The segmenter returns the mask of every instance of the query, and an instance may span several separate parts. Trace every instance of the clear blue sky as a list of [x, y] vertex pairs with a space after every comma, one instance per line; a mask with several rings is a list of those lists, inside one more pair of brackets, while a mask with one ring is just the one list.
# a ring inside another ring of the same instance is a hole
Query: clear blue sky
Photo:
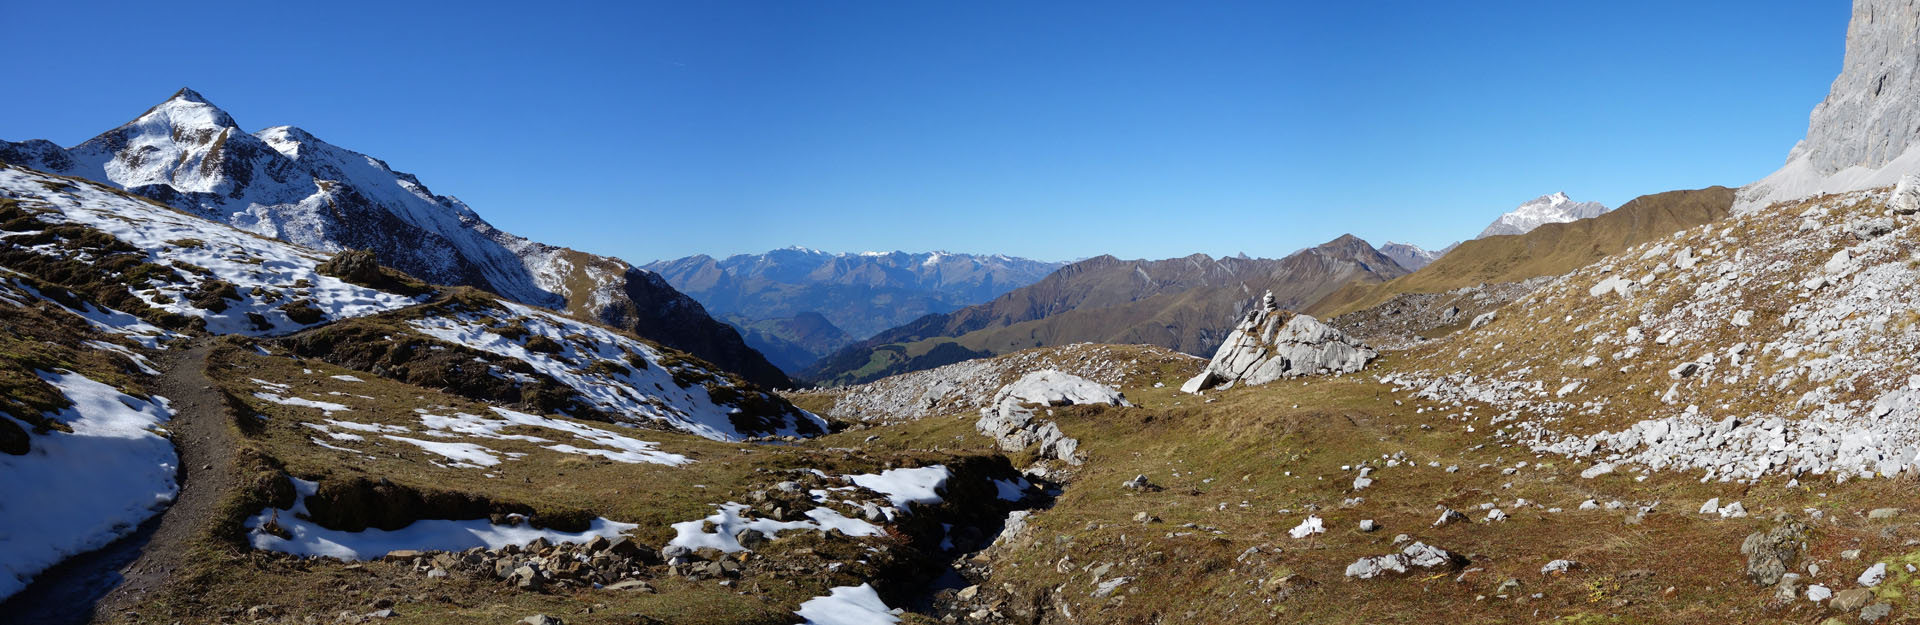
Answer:
[[0, 139], [46, 138], [70, 146], [131, 118], [184, 85], [200, 91], [251, 130], [288, 123], [416, 174], [434, 191], [460, 197], [499, 227], [544, 241], [643, 262], [698, 253], [720, 255], [799, 245], [833, 251], [883, 250], [993, 252], [1060, 260], [1110, 253], [1126, 258], [1239, 253], [1274, 257], [1351, 231], [1378, 244], [1391, 239], [1435, 246], [1474, 235], [1495, 216], [1529, 198], [1556, 190], [1615, 206], [1641, 193], [1753, 181], [1780, 165], [1840, 67], [1850, 4], [1834, 0], [1546, 2], [875, 2], [719, 0], [657, 3], [222, 3], [9, 3]]

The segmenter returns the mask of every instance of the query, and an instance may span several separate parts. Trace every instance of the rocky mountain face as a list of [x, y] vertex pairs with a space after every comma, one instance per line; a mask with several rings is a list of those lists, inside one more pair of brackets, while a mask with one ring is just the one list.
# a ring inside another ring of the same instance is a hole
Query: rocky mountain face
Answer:
[[1456, 247], [1457, 243], [1448, 246], [1440, 250], [1429, 251], [1413, 244], [1389, 242], [1379, 248], [1380, 253], [1386, 256], [1408, 271], [1416, 271], [1424, 267]]
[[645, 268], [658, 273], [673, 286], [700, 301], [716, 315], [735, 315], [752, 320], [791, 318], [806, 312], [817, 313], [852, 336], [862, 339], [929, 314], [944, 313], [992, 299], [1014, 289], [1037, 282], [1063, 264], [997, 255], [889, 252], [885, 253], [833, 254], [802, 248], [789, 248], [760, 254], [738, 255], [717, 259], [704, 255], [650, 263]]
[[1597, 202], [1575, 202], [1563, 192], [1557, 192], [1525, 202], [1514, 210], [1500, 216], [1476, 238], [1484, 238], [1492, 236], [1523, 234], [1548, 223], [1561, 223], [1599, 216], [1609, 210], [1605, 205]]
[[1743, 213], [1763, 209], [1774, 203], [1826, 193], [1835, 193], [1892, 185], [1904, 174], [1920, 170], [1920, 152], [1912, 149], [1920, 136], [1920, 37], [1920, 14], [1907, 0], [1863, 0], [1854, 2], [1842, 72], [1834, 82], [1827, 97], [1812, 111], [1807, 137], [1793, 147], [1783, 168], [1741, 190], [1737, 210]]
[[762, 385], [787, 386], [787, 376], [742, 341], [733, 329], [710, 318], [700, 304], [673, 289], [659, 277], [621, 261], [531, 241], [494, 228], [458, 199], [434, 194], [414, 176], [393, 170], [381, 160], [327, 143], [296, 127], [278, 126], [247, 134], [228, 114], [188, 88], [133, 120], [67, 150], [45, 140], [0, 143], [0, 161], [106, 183], [241, 230], [322, 251], [372, 249], [383, 263], [430, 282], [479, 287], [521, 303], [557, 309], [608, 323], [671, 347], [685, 350]]
[[803, 378], [821, 383], [857, 383], [969, 359], [1031, 348], [1082, 342], [1150, 344], [1198, 355], [1212, 353], [1226, 338], [1234, 323], [1262, 291], [1273, 291], [1281, 308], [1302, 309], [1352, 281], [1385, 281], [1407, 273], [1400, 265], [1357, 237], [1348, 235], [1280, 259], [1214, 258], [1204, 255], [1157, 261], [1124, 261], [1106, 255], [1070, 265], [1043, 280], [985, 303], [943, 315], [930, 315], [829, 355], [801, 374]]

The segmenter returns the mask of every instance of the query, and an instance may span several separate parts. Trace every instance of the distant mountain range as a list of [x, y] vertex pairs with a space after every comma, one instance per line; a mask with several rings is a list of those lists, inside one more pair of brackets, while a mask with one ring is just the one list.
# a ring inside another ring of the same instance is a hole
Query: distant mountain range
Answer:
[[1158, 261], [1126, 260], [1102, 256], [1071, 264], [1035, 283], [984, 303], [944, 314], [931, 314], [836, 352], [803, 371], [799, 377], [824, 385], [859, 383], [895, 374], [1034, 347], [1086, 342], [1154, 344], [1197, 355], [1212, 354], [1248, 305], [1270, 289], [1285, 308], [1301, 308], [1352, 281], [1384, 282], [1408, 271], [1361, 239], [1348, 235], [1279, 259], [1215, 258], [1202, 254]]
[[382, 263], [435, 283], [474, 286], [526, 304], [546, 307], [597, 320], [695, 355], [764, 386], [789, 386], [789, 377], [745, 343], [734, 329], [711, 318], [698, 302], [678, 292], [658, 276], [616, 259], [535, 242], [496, 229], [458, 199], [434, 194], [414, 176], [394, 170], [378, 159], [329, 144], [298, 128], [280, 125], [249, 134], [240, 128], [231, 116], [191, 89], [184, 89], [127, 123], [67, 150], [45, 140], [0, 143], [0, 161], [53, 173], [92, 179], [252, 233], [324, 251], [371, 249]]
[[1476, 238], [1484, 238], [1492, 236], [1523, 234], [1548, 223], [1563, 223], [1598, 216], [1607, 212], [1609, 208], [1598, 202], [1576, 202], [1563, 192], [1547, 194], [1524, 203], [1515, 209], [1500, 216]]
[[741, 330], [747, 343], [787, 371], [795, 371], [846, 345], [930, 314], [945, 313], [983, 302], [1039, 280], [1063, 264], [997, 255], [892, 252], [830, 253], [796, 247], [755, 254], [742, 254], [719, 259], [704, 255], [650, 263], [646, 267]]

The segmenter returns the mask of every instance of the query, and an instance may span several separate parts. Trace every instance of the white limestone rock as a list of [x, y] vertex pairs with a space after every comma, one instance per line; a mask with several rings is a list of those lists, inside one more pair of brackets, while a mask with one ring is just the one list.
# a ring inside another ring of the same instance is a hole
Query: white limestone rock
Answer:
[[1261, 305], [1240, 322], [1219, 349], [1204, 371], [1182, 385], [1182, 392], [1196, 393], [1227, 383], [1239, 382], [1249, 385], [1258, 385], [1289, 377], [1359, 371], [1378, 355], [1376, 351], [1343, 333], [1309, 316], [1281, 310], [1270, 292], [1263, 297]]
[[1920, 212], [1920, 174], [1909, 173], [1902, 177], [1887, 201], [1888, 208], [1897, 215], [1911, 215]]
[[1465, 565], [1467, 559], [1446, 550], [1415, 541], [1398, 553], [1362, 558], [1349, 565], [1345, 572], [1345, 576], [1360, 579], [1369, 579], [1393, 573], [1405, 573], [1414, 568], [1454, 570]]
[[1079, 405], [1131, 405], [1120, 392], [1104, 385], [1056, 370], [1045, 370], [1031, 373], [1002, 388], [987, 407], [982, 408], [976, 428], [985, 435], [994, 439], [1001, 450], [1011, 453], [1022, 451], [1037, 445], [1041, 456], [1058, 459], [1073, 466], [1081, 463], [1077, 453], [1078, 440], [1064, 435], [1053, 422], [1037, 418], [1036, 407]]

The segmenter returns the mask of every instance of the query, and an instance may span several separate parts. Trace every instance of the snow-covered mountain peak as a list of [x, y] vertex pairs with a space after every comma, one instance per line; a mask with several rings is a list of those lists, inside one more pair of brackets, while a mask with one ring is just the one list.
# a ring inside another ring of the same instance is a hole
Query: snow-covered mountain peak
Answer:
[[182, 87], [171, 96], [168, 101], [179, 101], [191, 103], [210, 104], [201, 94], [189, 87]]
[[1599, 216], [1610, 209], [1600, 202], [1576, 202], [1564, 192], [1554, 192], [1528, 201], [1497, 219], [1476, 238], [1491, 236], [1523, 234], [1543, 225], [1551, 223], [1561, 223]]
[[228, 113], [208, 101], [200, 94], [188, 88], [183, 88], [167, 100], [150, 109], [127, 126], [162, 127], [185, 129], [211, 129], [216, 130], [237, 128], [235, 121]]

